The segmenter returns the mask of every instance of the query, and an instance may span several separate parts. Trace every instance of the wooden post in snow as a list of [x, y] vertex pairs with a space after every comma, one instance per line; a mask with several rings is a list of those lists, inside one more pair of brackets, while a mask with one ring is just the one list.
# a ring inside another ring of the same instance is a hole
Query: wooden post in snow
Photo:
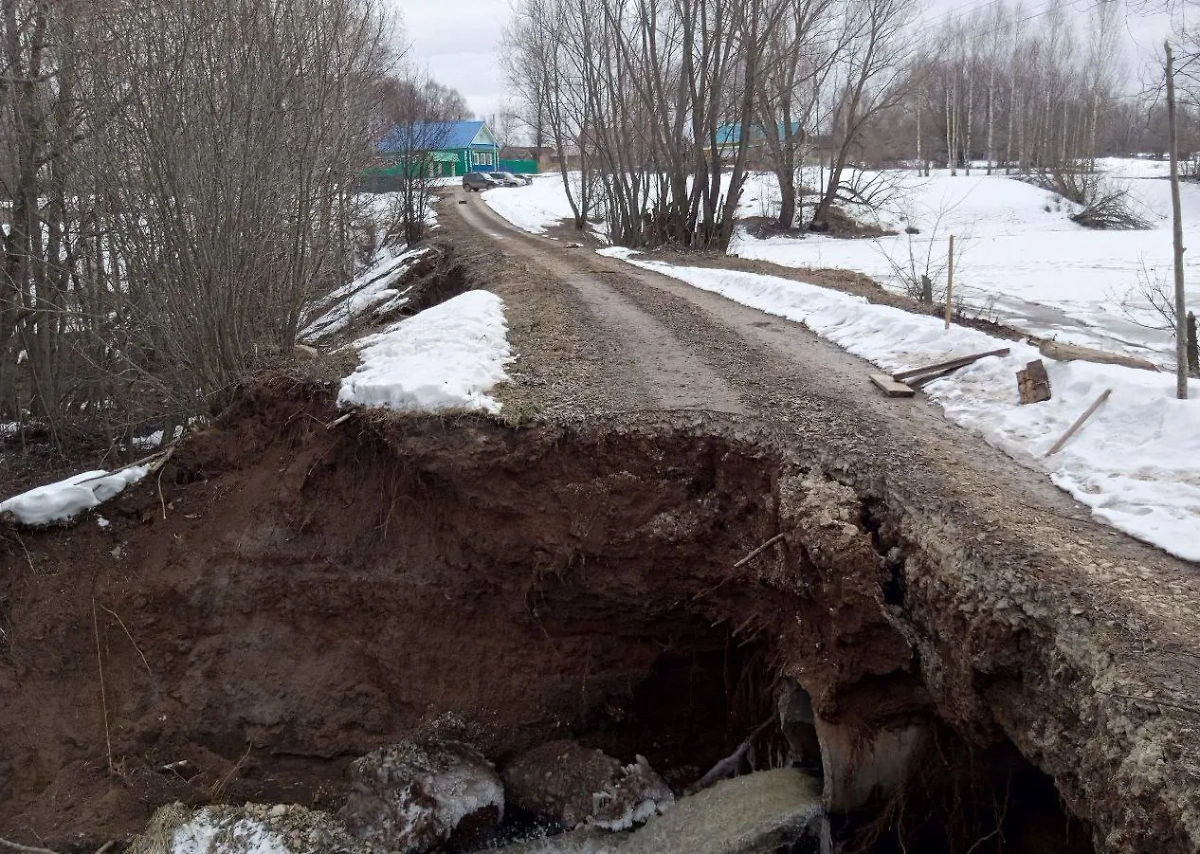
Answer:
[[952, 314], [952, 302], [954, 267], [954, 254], [955, 236], [951, 234], [949, 244], [948, 276], [946, 296], [945, 321], [945, 329], [950, 329]]
[[1195, 378], [1200, 378], [1200, 343], [1197, 332], [1197, 318], [1193, 311], [1187, 314], [1187, 357], [1189, 374]]
[[1174, 77], [1174, 62], [1172, 49], [1168, 41], [1164, 43], [1166, 54], [1166, 81], [1169, 136], [1170, 174], [1173, 227], [1174, 273], [1177, 352], [1177, 398], [1182, 400], [1188, 397], [1186, 302], [1184, 287], [1182, 221], [1178, 170], [1177, 127]]
[[1050, 448], [1044, 457], [1050, 457], [1062, 449], [1070, 439], [1108, 398], [1111, 394], [1112, 389], [1106, 389], [1070, 426], [1060, 439]]

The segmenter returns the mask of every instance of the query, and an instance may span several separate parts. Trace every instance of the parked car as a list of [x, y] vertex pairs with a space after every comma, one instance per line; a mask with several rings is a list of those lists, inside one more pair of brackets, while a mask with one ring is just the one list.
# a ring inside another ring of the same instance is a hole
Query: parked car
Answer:
[[495, 187], [500, 186], [500, 182], [494, 178], [489, 173], [481, 172], [469, 172], [463, 175], [462, 184], [464, 191], [473, 191], [478, 192]]
[[525, 182], [520, 178], [512, 173], [508, 172], [493, 172], [489, 175], [494, 179], [502, 186], [514, 186], [519, 187], [525, 185]]

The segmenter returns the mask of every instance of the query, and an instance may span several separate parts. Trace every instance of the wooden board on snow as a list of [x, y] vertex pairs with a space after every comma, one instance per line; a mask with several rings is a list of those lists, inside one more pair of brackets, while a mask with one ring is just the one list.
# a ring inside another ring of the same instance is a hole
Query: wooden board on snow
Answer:
[[928, 374], [945, 373], [971, 364], [984, 358], [992, 356], [1007, 356], [1010, 352], [1009, 348], [1002, 348], [996, 350], [959, 357], [945, 361], [900, 372], [893, 375], [893, 379], [900, 382]]
[[911, 397], [915, 394], [915, 390], [902, 382], [898, 382], [888, 375], [879, 373], [873, 373], [868, 376], [872, 383], [878, 387], [883, 393], [889, 397]]

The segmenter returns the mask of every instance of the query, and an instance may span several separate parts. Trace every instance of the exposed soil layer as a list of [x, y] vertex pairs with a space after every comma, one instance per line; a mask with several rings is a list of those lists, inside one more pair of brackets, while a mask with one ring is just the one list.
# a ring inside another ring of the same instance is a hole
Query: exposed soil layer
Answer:
[[[935, 721], [938, 713], [921, 679], [911, 630], [890, 598], [877, 529], [853, 491], [797, 464], [773, 445], [654, 423], [605, 428], [509, 427], [481, 418], [405, 418], [359, 415], [329, 431], [334, 385], [279, 377], [247, 390], [220, 423], [185, 442], [158, 478], [106, 505], [107, 529], [90, 520], [73, 530], [4, 533], [0, 587], [0, 827], [5, 835], [82, 851], [139, 829], [161, 802], [272, 800], [337, 807], [348, 760], [403, 737], [438, 734], [467, 738], [497, 762], [548, 739], [572, 735], [627, 760], [640, 751], [680, 789], [732, 749], [774, 709], [775, 687], [785, 676], [803, 685], [823, 719], [854, 734]], [[736, 570], [737, 561], [778, 532], [787, 538]], [[942, 781], [928, 791], [957, 784], [957, 768]]]

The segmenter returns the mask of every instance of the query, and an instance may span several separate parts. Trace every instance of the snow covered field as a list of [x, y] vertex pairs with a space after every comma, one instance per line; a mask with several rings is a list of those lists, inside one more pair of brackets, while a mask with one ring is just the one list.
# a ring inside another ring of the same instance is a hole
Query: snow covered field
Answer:
[[[921, 234], [848, 241], [814, 234], [802, 239], [778, 237], [760, 241], [740, 233], [730, 252], [793, 267], [833, 267], [857, 270], [899, 291], [903, 287], [894, 274], [893, 262], [906, 266], [911, 252], [923, 266], [930, 253], [939, 264], [947, 255], [949, 234], [957, 235], [955, 289], [971, 308], [1036, 335], [1140, 355], [1164, 364], [1173, 363], [1171, 335], [1137, 325], [1121, 302], [1135, 302], [1134, 316], [1140, 323], [1162, 320], [1145, 310], [1137, 289], [1144, 270], [1171, 283], [1170, 197], [1166, 163], [1129, 159], [1102, 161], [1101, 166], [1114, 181], [1129, 188], [1140, 214], [1154, 225], [1149, 231], [1097, 231], [1081, 227], [1068, 218], [1077, 208], [1046, 191], [1002, 175], [949, 176], [944, 170], [922, 179], [911, 173], [897, 173], [899, 189], [878, 218], [881, 224], [902, 232], [911, 223]], [[1186, 244], [1200, 244], [1200, 185], [1184, 184], [1182, 194]], [[1200, 304], [1200, 256], [1187, 255], [1187, 277], [1192, 304]], [[773, 180], [754, 186], [743, 202], [743, 211], [755, 205], [748, 198], [774, 194]]]
[[[1035, 347], [1000, 340], [967, 327], [953, 326], [948, 332], [938, 319], [868, 303], [860, 297], [776, 277], [707, 268], [684, 267], [646, 260], [622, 248], [601, 251], [774, 315], [801, 322], [823, 336], [892, 373], [970, 353], [1011, 348], [1009, 357], [991, 357], [925, 386], [925, 393], [942, 407], [947, 418], [982, 435], [990, 443], [1033, 468], [1047, 471], [1055, 484], [1092, 509], [1094, 517], [1184, 559], [1200, 562], [1200, 400], [1174, 400], [1174, 376], [1116, 366], [1046, 360], [1054, 398], [1041, 404], [1019, 406], [1014, 373], [1039, 356]], [[1046, 459], [1045, 453], [1075, 419], [1105, 389], [1113, 389], [1110, 399], [1057, 455]], [[1192, 398], [1200, 397], [1200, 381], [1191, 382]]]
[[[1170, 202], [1165, 162], [1121, 158], [1100, 163], [1112, 179], [1129, 188], [1142, 214], [1154, 225], [1150, 231], [1093, 231], [1069, 220], [1076, 207], [1045, 191], [1003, 175], [950, 176], [944, 169], [924, 179], [911, 172], [888, 173], [897, 187], [877, 217], [879, 223], [903, 233], [878, 239], [845, 240], [818, 235], [756, 239], [740, 231], [730, 251], [744, 258], [764, 260], [790, 267], [841, 268], [859, 271], [898, 291], [902, 289], [891, 262], [907, 265], [911, 250], [923, 266], [926, 258], [945, 259], [950, 233], [957, 237], [955, 289], [969, 308], [1036, 335], [1138, 355], [1165, 365], [1174, 361], [1171, 335], [1135, 323], [1120, 303], [1132, 299], [1136, 320], [1159, 322], [1136, 293], [1143, 267], [1169, 283], [1171, 279]], [[518, 226], [538, 234], [570, 214], [558, 175], [545, 175], [526, 188], [507, 188], [483, 194], [487, 204]], [[779, 193], [773, 175], [751, 175], [738, 211], [745, 217], [774, 215]], [[1200, 184], [1183, 186], [1185, 244], [1200, 245]], [[1200, 307], [1200, 255], [1188, 253], [1187, 272], [1191, 302]], [[906, 224], [920, 229], [918, 235], [903, 234]]]

